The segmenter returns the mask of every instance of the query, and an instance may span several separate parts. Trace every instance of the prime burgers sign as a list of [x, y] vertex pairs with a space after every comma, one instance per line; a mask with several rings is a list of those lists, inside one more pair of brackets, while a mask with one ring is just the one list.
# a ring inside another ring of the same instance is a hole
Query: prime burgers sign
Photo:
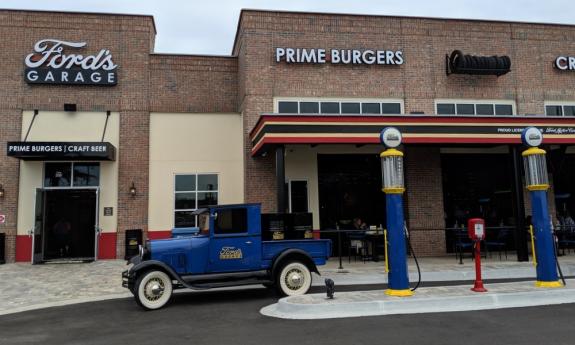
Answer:
[[72, 42], [53, 39], [45, 39], [37, 42], [34, 46], [34, 52], [25, 57], [25, 79], [28, 84], [60, 84], [83, 85], [95, 85], [112, 86], [117, 84], [117, 75], [116, 71], [118, 66], [113, 62], [111, 52], [107, 49], [102, 49], [97, 53], [93, 55], [85, 55], [77, 53], [81, 48], [87, 47], [87, 42]]

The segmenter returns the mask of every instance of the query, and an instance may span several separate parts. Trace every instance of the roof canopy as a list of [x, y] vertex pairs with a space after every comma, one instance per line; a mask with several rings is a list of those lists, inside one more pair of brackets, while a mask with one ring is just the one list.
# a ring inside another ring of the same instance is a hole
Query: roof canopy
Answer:
[[526, 127], [535, 126], [541, 129], [544, 135], [544, 144], [575, 144], [575, 118], [564, 117], [522, 116], [497, 117], [493, 116], [474, 116], [408, 115], [395, 116], [381, 115], [374, 116], [356, 115], [349, 116], [335, 115], [293, 115], [263, 114], [250, 133], [252, 148], [251, 152], [253, 156], [263, 153], [271, 146], [281, 144], [380, 144], [379, 135], [382, 129], [389, 126], [397, 127], [402, 133], [404, 144], [521, 144], [521, 131]]

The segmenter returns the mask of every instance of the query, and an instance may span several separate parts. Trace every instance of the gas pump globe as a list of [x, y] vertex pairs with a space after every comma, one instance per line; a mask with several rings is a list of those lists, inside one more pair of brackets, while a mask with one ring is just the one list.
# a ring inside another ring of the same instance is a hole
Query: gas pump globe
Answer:
[[522, 135], [522, 143], [530, 147], [522, 153], [524, 164], [526, 187], [529, 191], [532, 211], [532, 226], [530, 230], [532, 237], [534, 262], [536, 262], [536, 267], [537, 277], [536, 286], [548, 288], [561, 287], [562, 285], [558, 280], [558, 276], [556, 268], [556, 262], [555, 245], [551, 227], [551, 221], [548, 208], [547, 197], [547, 192], [549, 185], [545, 154], [547, 153], [538, 147], [542, 142], [543, 136], [540, 130], [534, 127], [528, 127], [523, 130]]
[[387, 193], [388, 192], [393, 191], [404, 192], [404, 183], [403, 160], [403, 153], [394, 148], [390, 148], [380, 154], [382, 167], [382, 171], [383, 191]]
[[381, 142], [386, 146], [386, 150], [380, 154], [382, 167], [382, 171], [383, 191], [386, 195], [386, 215], [387, 241], [386, 246], [388, 252], [386, 265], [389, 267], [388, 276], [388, 288], [385, 292], [389, 296], [405, 297], [413, 295], [413, 291], [410, 289], [407, 270], [406, 233], [404, 227], [403, 201], [402, 196], [405, 190], [404, 185], [404, 178], [403, 153], [396, 149], [401, 143], [401, 133], [395, 128], [389, 127], [382, 130], [380, 137]]
[[536, 147], [532, 147], [522, 153], [526, 178], [526, 186], [528, 190], [547, 190], [549, 186], [546, 162], [546, 151]]

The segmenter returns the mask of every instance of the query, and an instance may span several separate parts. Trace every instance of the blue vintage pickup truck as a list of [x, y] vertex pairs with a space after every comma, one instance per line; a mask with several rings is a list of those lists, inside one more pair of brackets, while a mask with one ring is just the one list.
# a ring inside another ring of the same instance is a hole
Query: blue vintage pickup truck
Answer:
[[296, 295], [305, 294], [310, 288], [312, 279], [311, 272], [319, 273], [316, 266], [325, 264], [331, 253], [331, 241], [315, 239], [262, 241], [260, 204], [243, 204], [213, 206], [195, 211], [198, 221], [198, 233], [164, 239], [148, 241], [144, 247], [140, 247], [139, 255], [128, 260], [133, 266], [122, 274], [123, 285], [133, 293], [138, 304], [145, 309], [150, 310], [161, 308], [170, 300], [173, 290], [181, 288], [200, 289], [256, 284], [262, 284], [268, 287], [275, 287], [282, 295]]

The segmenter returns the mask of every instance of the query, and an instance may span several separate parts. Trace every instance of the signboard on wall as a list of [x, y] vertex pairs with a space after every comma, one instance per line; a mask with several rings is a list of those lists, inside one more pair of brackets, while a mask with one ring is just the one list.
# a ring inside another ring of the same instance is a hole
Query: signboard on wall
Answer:
[[334, 49], [328, 50], [320, 48], [301, 48], [277, 47], [275, 50], [275, 59], [277, 63], [284, 62], [288, 63], [309, 64], [324, 64], [328, 63], [332, 64], [371, 65], [402, 65], [404, 62], [403, 51], [399, 50], [375, 50], [367, 49], [363, 50], [353, 49]]
[[554, 66], [560, 70], [575, 70], [575, 57], [571, 56], [560, 56], [555, 59]]
[[108, 160], [112, 161], [115, 160], [115, 148], [110, 142], [7, 142], [7, 156], [28, 160]]
[[[106, 49], [101, 49], [98, 53], [91, 55], [85, 55], [81, 49], [87, 46], [87, 42], [74, 42], [52, 39], [44, 39], [37, 42], [34, 46], [34, 52], [25, 57], [25, 63], [26, 67], [24, 76], [27, 83], [32, 84], [59, 84], [82, 85], [93, 85], [112, 86], [117, 84], [117, 75], [116, 71], [118, 66], [113, 62], [110, 50]], [[78, 49], [80, 53], [75, 53]]]

